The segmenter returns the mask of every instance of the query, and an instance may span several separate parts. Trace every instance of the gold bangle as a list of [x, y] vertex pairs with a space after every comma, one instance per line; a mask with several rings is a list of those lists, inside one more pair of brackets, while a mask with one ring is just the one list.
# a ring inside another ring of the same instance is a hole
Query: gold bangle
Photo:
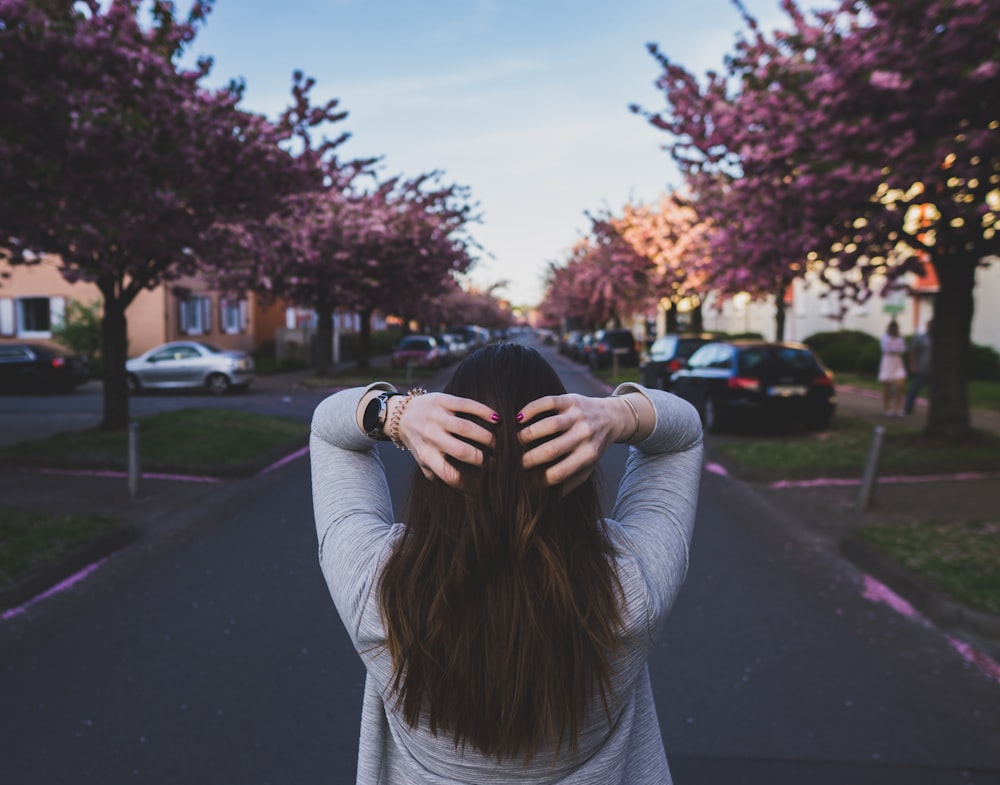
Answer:
[[405, 408], [412, 399], [427, 392], [424, 388], [417, 387], [410, 390], [394, 410], [390, 419], [389, 434], [391, 441], [398, 449], [406, 451], [406, 447], [399, 438], [399, 422]]
[[632, 402], [623, 396], [615, 396], [624, 401], [631, 410], [635, 421], [635, 426], [632, 433], [628, 438], [624, 440], [625, 443], [629, 443], [636, 436], [639, 431], [640, 425], [640, 419], [636, 408]]

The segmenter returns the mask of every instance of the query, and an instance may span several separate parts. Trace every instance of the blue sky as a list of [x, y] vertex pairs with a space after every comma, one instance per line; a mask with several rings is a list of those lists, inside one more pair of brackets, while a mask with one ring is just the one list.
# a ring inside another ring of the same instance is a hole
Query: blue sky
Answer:
[[[192, 47], [192, 54], [208, 54], [216, 59], [210, 82], [221, 83], [240, 76], [247, 84], [244, 108], [274, 117], [288, 104], [292, 73], [296, 68], [317, 79], [314, 101], [336, 98], [350, 116], [336, 127], [353, 135], [340, 151], [343, 157], [383, 156], [383, 176], [442, 170], [446, 181], [469, 186], [484, 219], [472, 232], [485, 251], [470, 278], [481, 286], [507, 279], [506, 295], [516, 304], [531, 304], [541, 297], [546, 263], [564, 261], [571, 245], [587, 231], [585, 211], [618, 210], [628, 201], [650, 201], [681, 180], [663, 146], [667, 137], [627, 110], [632, 102], [654, 110], [662, 107], [662, 96], [652, 87], [660, 68], [644, 47], [655, 41], [672, 59], [698, 74], [720, 68], [743, 24], [730, 0], [292, 0], [216, 0], [216, 6]], [[744, 0], [767, 30], [783, 24], [777, 0]]]

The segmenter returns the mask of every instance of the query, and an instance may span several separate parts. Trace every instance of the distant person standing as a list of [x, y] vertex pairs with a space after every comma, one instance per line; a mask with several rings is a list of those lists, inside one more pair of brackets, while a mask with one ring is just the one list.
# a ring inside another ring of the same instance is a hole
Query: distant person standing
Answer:
[[922, 389], [930, 384], [932, 345], [931, 335], [933, 320], [929, 319], [926, 324], [924, 332], [915, 334], [911, 342], [909, 353], [910, 367], [910, 381], [906, 396], [904, 410], [906, 414], [913, 414], [916, 400]]
[[907, 352], [905, 341], [900, 334], [898, 323], [893, 319], [889, 324], [886, 332], [880, 340], [881, 354], [878, 376], [882, 386], [885, 415], [891, 417], [903, 417], [903, 387], [907, 376], [904, 358]]

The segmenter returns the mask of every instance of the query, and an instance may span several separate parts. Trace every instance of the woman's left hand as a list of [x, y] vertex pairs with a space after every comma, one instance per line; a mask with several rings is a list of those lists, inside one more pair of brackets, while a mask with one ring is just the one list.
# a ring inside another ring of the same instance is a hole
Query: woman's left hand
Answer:
[[[435, 477], [456, 488], [460, 480], [459, 471], [446, 459], [451, 458], [462, 463], [480, 467], [484, 461], [482, 447], [494, 446], [493, 432], [478, 423], [459, 415], [469, 415], [485, 422], [498, 421], [499, 417], [491, 408], [477, 401], [441, 393], [428, 393], [411, 397], [398, 420], [398, 438], [413, 455], [424, 475], [429, 479]], [[390, 398], [390, 422], [395, 409], [403, 403], [403, 397]]]

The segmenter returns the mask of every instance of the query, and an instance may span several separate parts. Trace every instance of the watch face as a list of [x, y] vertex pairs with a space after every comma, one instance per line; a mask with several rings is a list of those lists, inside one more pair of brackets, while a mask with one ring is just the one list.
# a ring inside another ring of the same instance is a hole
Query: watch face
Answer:
[[368, 403], [364, 412], [362, 424], [367, 435], [372, 436], [376, 436], [381, 435], [381, 430], [383, 423], [382, 411], [385, 404], [384, 400], [381, 396], [377, 396]]

